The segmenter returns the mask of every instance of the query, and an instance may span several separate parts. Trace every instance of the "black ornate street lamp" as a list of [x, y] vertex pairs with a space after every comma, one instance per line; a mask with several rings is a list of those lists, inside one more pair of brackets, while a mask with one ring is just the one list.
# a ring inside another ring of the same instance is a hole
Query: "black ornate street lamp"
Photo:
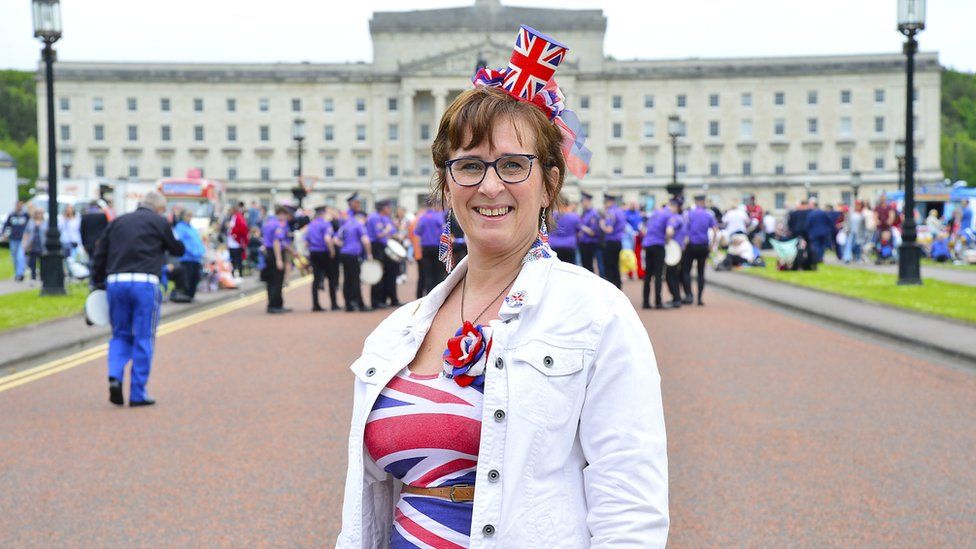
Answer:
[[297, 168], [298, 184], [291, 190], [298, 203], [298, 207], [302, 208], [303, 199], [308, 195], [304, 185], [302, 177], [303, 169], [302, 161], [303, 147], [303, 142], [305, 138], [305, 121], [300, 118], [296, 118], [293, 123], [292, 130], [292, 138], [296, 141], [297, 147], [298, 170]]
[[671, 138], [673, 166], [672, 173], [672, 181], [670, 185], [666, 186], [666, 192], [675, 198], [683, 196], [684, 185], [678, 183], [677, 178], [678, 167], [677, 158], [677, 144], [678, 138], [685, 136], [685, 125], [676, 114], [668, 117], [668, 134]]
[[901, 191], [904, 183], [903, 176], [904, 178], [905, 152], [905, 140], [901, 139], [895, 141], [894, 151], [898, 167], [898, 190]]
[[63, 260], [58, 227], [58, 190], [57, 186], [58, 166], [55, 145], [54, 94], [54, 81], [53, 66], [55, 55], [52, 45], [61, 38], [62, 33], [59, 0], [32, 0], [34, 36], [43, 40], [42, 57], [45, 63], [46, 77], [47, 117], [48, 203], [48, 227], [45, 240], [45, 252], [41, 258], [41, 268], [42, 282], [41, 295], [66, 295]]
[[853, 197], [850, 206], [853, 207], [858, 199], [858, 195], [859, 191], [862, 181], [862, 175], [860, 171], [853, 171], [851, 174], [851, 186], [853, 193]]
[[903, 224], [902, 243], [899, 249], [899, 268], [898, 285], [918, 285], [922, 283], [920, 272], [921, 249], [916, 244], [917, 233], [914, 215], [915, 211], [914, 188], [915, 179], [914, 136], [914, 57], [918, 47], [915, 35], [924, 29], [925, 9], [925, 0], [898, 0], [898, 30], [908, 38], [903, 49], [907, 59], [906, 67], [907, 79], [906, 89], [905, 170], [904, 219]]

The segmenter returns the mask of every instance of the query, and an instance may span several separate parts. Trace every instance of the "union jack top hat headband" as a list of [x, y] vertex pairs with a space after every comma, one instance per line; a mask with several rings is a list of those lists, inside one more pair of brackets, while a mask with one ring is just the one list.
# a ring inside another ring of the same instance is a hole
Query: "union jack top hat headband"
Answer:
[[592, 154], [586, 147], [581, 124], [575, 113], [565, 107], [565, 97], [553, 78], [554, 71], [566, 57], [568, 47], [526, 25], [521, 25], [515, 41], [515, 46], [507, 68], [497, 70], [488, 68], [481, 68], [472, 79], [475, 86], [497, 87], [519, 100], [535, 104], [559, 127], [563, 136], [562, 149], [568, 169], [580, 179], [588, 172], [588, 164]]

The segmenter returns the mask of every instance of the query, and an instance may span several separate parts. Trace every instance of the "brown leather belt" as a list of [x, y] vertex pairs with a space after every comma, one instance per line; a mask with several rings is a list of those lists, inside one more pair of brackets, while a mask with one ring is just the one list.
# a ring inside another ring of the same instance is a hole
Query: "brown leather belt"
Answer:
[[474, 499], [475, 486], [466, 484], [434, 488], [430, 488], [416, 487], [404, 484], [401, 492], [419, 495], [431, 496], [449, 500], [453, 502], [472, 502]]

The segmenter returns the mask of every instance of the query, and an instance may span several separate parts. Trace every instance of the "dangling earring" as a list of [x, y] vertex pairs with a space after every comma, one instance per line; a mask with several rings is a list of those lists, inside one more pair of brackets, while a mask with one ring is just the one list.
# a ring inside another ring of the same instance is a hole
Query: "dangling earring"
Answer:
[[453, 250], [453, 237], [451, 229], [451, 219], [453, 211], [449, 209], [446, 216], [444, 228], [440, 237], [438, 249], [438, 260], [444, 263], [447, 272], [450, 273], [453, 269], [454, 265]]
[[549, 235], [547, 227], [546, 218], [546, 208], [542, 208], [540, 218], [539, 238], [544, 244], [548, 245], [549, 241]]

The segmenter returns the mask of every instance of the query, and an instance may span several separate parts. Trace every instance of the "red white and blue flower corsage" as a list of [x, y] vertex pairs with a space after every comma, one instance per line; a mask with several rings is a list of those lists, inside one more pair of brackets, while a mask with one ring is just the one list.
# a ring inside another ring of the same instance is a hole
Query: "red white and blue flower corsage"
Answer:
[[465, 321], [462, 327], [458, 329], [454, 337], [449, 339], [447, 346], [443, 354], [444, 364], [444, 370], [447, 377], [454, 379], [459, 386], [467, 386], [472, 385], [483, 386], [485, 377], [485, 369], [492, 342], [490, 335], [491, 328], [480, 325], [472, 325], [469, 321]]

